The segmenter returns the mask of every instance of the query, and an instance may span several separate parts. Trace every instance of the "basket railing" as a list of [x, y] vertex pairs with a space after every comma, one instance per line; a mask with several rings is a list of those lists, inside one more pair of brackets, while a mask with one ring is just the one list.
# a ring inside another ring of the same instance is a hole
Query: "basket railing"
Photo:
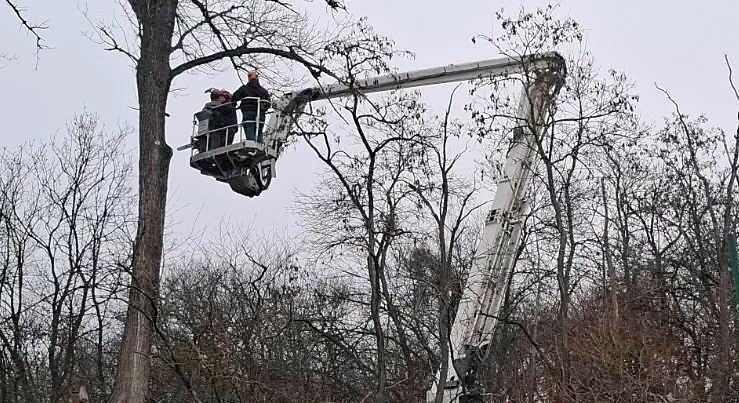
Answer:
[[254, 102], [256, 106], [256, 114], [247, 115], [242, 112], [242, 119], [235, 124], [218, 127], [212, 127], [211, 121], [213, 113], [218, 113], [217, 109], [230, 105], [236, 106], [234, 102], [227, 102], [217, 105], [210, 105], [194, 115], [192, 139], [192, 154], [208, 151], [249, 140], [260, 144], [264, 143], [264, 127], [266, 123], [266, 117], [272, 113], [270, 110], [271, 102], [257, 97], [245, 97], [240, 102]]

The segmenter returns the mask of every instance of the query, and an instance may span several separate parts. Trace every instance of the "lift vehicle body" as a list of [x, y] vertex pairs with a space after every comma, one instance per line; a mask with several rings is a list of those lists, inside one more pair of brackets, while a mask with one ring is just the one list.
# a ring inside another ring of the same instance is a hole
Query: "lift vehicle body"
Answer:
[[[519, 243], [525, 204], [524, 198], [529, 182], [531, 170], [536, 163], [535, 141], [541, 134], [549, 106], [556, 96], [564, 81], [566, 70], [564, 59], [554, 52], [515, 58], [503, 58], [388, 75], [356, 81], [351, 87], [340, 83], [289, 93], [273, 102], [274, 109], [264, 131], [264, 143], [245, 140], [211, 150], [193, 153], [190, 164], [205, 174], [230, 184], [235, 191], [248, 196], [257, 196], [269, 186], [272, 178], [276, 176], [275, 164], [282, 147], [290, 136], [293, 125], [309, 102], [347, 96], [484, 78], [520, 74], [527, 84], [523, 88], [516, 117], [518, 121], [497, 186], [491, 210], [486, 219], [482, 237], [451, 330], [448, 362], [451, 376], [446, 382], [439, 382], [439, 373], [427, 394], [427, 402], [433, 402], [439, 388], [443, 389], [443, 403], [483, 403], [485, 395], [476, 378], [491, 340]], [[194, 133], [201, 136], [208, 131], [200, 120]]]

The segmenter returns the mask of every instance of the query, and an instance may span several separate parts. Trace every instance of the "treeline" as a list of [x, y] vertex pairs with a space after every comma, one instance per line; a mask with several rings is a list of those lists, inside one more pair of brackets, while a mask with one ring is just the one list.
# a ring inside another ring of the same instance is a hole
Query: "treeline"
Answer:
[[[474, 82], [473, 99], [465, 108], [472, 123], [452, 119], [453, 97], [445, 114], [433, 118], [416, 94], [396, 93], [381, 99], [348, 98], [340, 107], [311, 110], [296, 135], [326, 167], [319, 188], [297, 200], [305, 231], [298, 240], [269, 242], [236, 232], [179, 251], [165, 269], [154, 320], [156, 334], [149, 388], [152, 402], [421, 402], [438, 371], [445, 375], [450, 327], [472, 262], [481, 221], [487, 212], [482, 189], [500, 176], [495, 163], [470, 176], [463, 162], [478, 141], [494, 161], [503, 161], [511, 133], [527, 127], [542, 133], [534, 145], [540, 164], [531, 168], [522, 239], [481, 377], [490, 402], [730, 402], [739, 399], [736, 313], [726, 240], [738, 225], [739, 128], [715, 129], [703, 116], [689, 117], [665, 91], [676, 112], [659, 127], [646, 126], [637, 113], [638, 100], [626, 75], [612, 71], [602, 74], [582, 46], [582, 28], [573, 20], [556, 18], [552, 7], [510, 16], [498, 15], [501, 35], [487, 39], [500, 53], [514, 57], [554, 49], [567, 53], [568, 78], [543, 122], [515, 119], [516, 100], [509, 94], [531, 85], [529, 75]], [[46, 145], [33, 145], [5, 153], [0, 174], [2, 272], [0, 276], [0, 402], [79, 402], [81, 386], [91, 401], [106, 401], [112, 393], [125, 314], [136, 216], [131, 171], [122, 143], [125, 133], [110, 134], [100, 128], [95, 117], [84, 113], [70, 124], [67, 136]], [[394, 51], [391, 41], [379, 40], [362, 24], [363, 46], [330, 48], [333, 57], [345, 60], [347, 81], [385, 68]], [[339, 138], [348, 122], [352, 136]]]
[[83, 113], [69, 124], [66, 136], [45, 144], [29, 144], [14, 151], [4, 150], [0, 164], [0, 306], [0, 402], [33, 402], [66, 401], [71, 389], [84, 383], [98, 402], [109, 389], [109, 382], [115, 370], [120, 319], [120, 293], [125, 287], [131, 244], [131, 232], [135, 211], [130, 187], [131, 171], [122, 149], [125, 131], [113, 134], [104, 132], [95, 116]]

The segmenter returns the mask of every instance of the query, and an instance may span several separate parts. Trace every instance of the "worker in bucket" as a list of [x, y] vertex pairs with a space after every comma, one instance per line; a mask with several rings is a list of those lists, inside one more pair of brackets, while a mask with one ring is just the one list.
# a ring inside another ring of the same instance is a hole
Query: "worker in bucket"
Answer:
[[231, 93], [225, 90], [220, 90], [223, 101], [223, 103], [219, 110], [221, 117], [221, 122], [222, 126], [225, 130], [227, 139], [225, 145], [230, 145], [233, 141], [235, 134], [238, 130], [238, 120], [236, 112], [236, 103], [233, 101]]
[[248, 82], [233, 93], [233, 102], [241, 101], [239, 106], [243, 115], [243, 123], [245, 134], [247, 140], [255, 140], [259, 143], [263, 142], [262, 133], [267, 109], [270, 107], [270, 97], [269, 92], [260, 85], [257, 71], [248, 72]]
[[231, 144], [233, 140], [234, 135], [237, 130], [237, 118], [236, 114], [235, 103], [231, 100], [232, 96], [228, 91], [220, 89], [211, 88], [208, 92], [210, 92], [211, 101], [205, 104], [203, 110], [209, 112], [209, 129], [208, 150]]

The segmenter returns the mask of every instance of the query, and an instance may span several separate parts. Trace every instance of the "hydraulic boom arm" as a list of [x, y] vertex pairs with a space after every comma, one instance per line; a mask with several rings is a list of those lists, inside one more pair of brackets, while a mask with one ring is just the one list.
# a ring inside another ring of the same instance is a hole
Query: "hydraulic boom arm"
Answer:
[[513, 137], [501, 174], [497, 182], [496, 192], [466, 284], [451, 331], [451, 352], [455, 355], [448, 358], [449, 368], [454, 370], [449, 381], [441, 386], [438, 381], [428, 393], [427, 400], [433, 402], [439, 388], [444, 388], [442, 402], [483, 403], [484, 392], [477, 383], [478, 370], [488, 350], [501, 307], [519, 244], [525, 207], [524, 199], [532, 169], [537, 162], [536, 143], [545, 125], [548, 107], [558, 92], [564, 79], [565, 72], [563, 63], [558, 71], [538, 71], [522, 92], [517, 117], [519, 122], [514, 130]]
[[276, 112], [269, 124], [269, 132], [273, 140], [281, 143], [285, 141], [289, 135], [292, 128], [292, 124], [308, 102], [349, 96], [355, 93], [368, 94], [378, 92], [455, 82], [519, 73], [564, 72], [564, 61], [559, 54], [553, 52], [537, 55], [525, 56], [519, 59], [509, 58], [501, 58], [461, 64], [456, 64], [401, 73], [390, 74], [367, 79], [361, 79], [354, 82], [351, 86], [341, 83], [337, 83], [319, 87], [305, 89], [294, 93], [288, 93], [276, 102], [275, 108]]
[[[517, 123], [489, 215], [486, 220], [484, 230], [450, 333], [450, 354], [447, 361], [451, 376], [449, 381], [440, 380], [444, 376], [439, 373], [427, 396], [429, 403], [441, 396], [444, 403], [482, 403], [484, 394], [477, 381], [478, 370], [488, 349], [519, 244], [524, 208], [524, 200], [531, 168], [536, 164], [535, 144], [545, 123], [548, 107], [556, 96], [564, 80], [566, 72], [564, 59], [555, 52], [517, 58], [505, 58], [439, 67], [358, 80], [349, 85], [338, 83], [288, 94], [273, 102], [274, 110], [266, 128], [264, 144], [248, 141], [198, 153], [191, 157], [191, 165], [221, 181], [228, 182], [235, 191], [250, 196], [258, 195], [267, 188], [275, 174], [275, 162], [295, 123], [309, 102], [348, 96], [514, 74], [522, 74], [524, 84], [517, 116]], [[212, 167], [218, 168], [219, 175], [212, 173]]]

